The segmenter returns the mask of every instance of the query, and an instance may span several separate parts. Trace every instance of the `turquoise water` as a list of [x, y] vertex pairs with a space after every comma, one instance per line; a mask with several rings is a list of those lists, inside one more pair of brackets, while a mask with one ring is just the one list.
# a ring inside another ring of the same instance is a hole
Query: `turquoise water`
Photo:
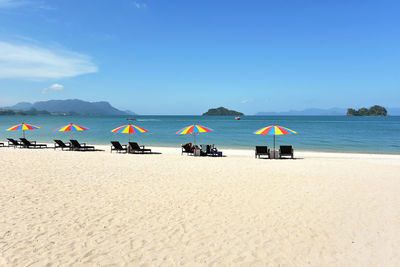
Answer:
[[[147, 133], [132, 135], [133, 139], [143, 144], [157, 146], [178, 146], [182, 143], [194, 141], [192, 135], [176, 135], [175, 132], [188, 125], [196, 123], [212, 128], [216, 132], [200, 134], [197, 139], [198, 144], [208, 143], [214, 144], [218, 147], [233, 148], [253, 149], [255, 145], [264, 145], [273, 146], [273, 136], [262, 136], [253, 134], [254, 130], [273, 124], [277, 124], [297, 131], [299, 135], [281, 136], [276, 136], [276, 145], [291, 144], [295, 149], [302, 150], [327, 151], [391, 153], [400, 154], [400, 117], [357, 117], [335, 116], [244, 116], [241, 121], [236, 121], [231, 117], [173, 116], [136, 116], [137, 121], [132, 122], [150, 131]], [[81, 141], [94, 144], [108, 144], [112, 140], [117, 140], [126, 143], [128, 139], [128, 134], [114, 134], [109, 131], [128, 122], [125, 116], [101, 117], [73, 116], [0, 116], [0, 129], [4, 129], [0, 134], [0, 140], [4, 140], [8, 137], [21, 137], [22, 132], [7, 132], [6, 129], [21, 122], [37, 125], [43, 128], [26, 132], [27, 138], [44, 142], [50, 142], [55, 138], [66, 140], [70, 139], [70, 133], [53, 132], [54, 129], [72, 122], [90, 129], [84, 132], [75, 132], [73, 137]]]

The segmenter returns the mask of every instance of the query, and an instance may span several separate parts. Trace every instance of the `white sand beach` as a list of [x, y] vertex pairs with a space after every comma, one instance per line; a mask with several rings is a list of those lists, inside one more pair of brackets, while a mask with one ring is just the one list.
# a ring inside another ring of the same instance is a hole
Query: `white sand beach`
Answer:
[[385, 155], [297, 152], [295, 160], [255, 160], [253, 151], [223, 150], [227, 157], [220, 158], [181, 156], [179, 148], [152, 148], [162, 155], [130, 155], [105, 152], [78, 152], [0, 148], [0, 266], [243, 266], [400, 266], [400, 155]]

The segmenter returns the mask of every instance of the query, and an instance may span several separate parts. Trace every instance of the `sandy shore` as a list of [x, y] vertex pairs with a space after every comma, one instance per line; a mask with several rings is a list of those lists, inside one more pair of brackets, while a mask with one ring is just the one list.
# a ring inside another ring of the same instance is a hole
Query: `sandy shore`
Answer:
[[400, 155], [381, 155], [299, 152], [296, 160], [255, 160], [252, 151], [224, 150], [228, 157], [213, 158], [181, 156], [178, 148], [158, 148], [162, 155], [129, 155], [104, 152], [78, 152], [0, 148], [1, 175], [0, 182], [0, 266], [43, 266], [47, 264], [83, 266], [107, 265], [156, 266], [400, 266]]

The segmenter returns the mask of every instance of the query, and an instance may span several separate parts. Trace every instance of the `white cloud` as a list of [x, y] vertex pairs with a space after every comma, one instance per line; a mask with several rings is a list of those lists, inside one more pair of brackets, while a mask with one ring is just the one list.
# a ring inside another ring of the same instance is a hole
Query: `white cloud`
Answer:
[[245, 104], [249, 102], [249, 100], [247, 99], [243, 100], [239, 103]]
[[141, 8], [145, 8], [148, 6], [144, 3], [142, 3], [135, 1], [134, 2], [135, 7], [139, 9]]
[[60, 79], [58, 78], [72, 77], [84, 74], [97, 72], [98, 70], [97, 66], [91, 62], [91, 58], [83, 54], [64, 50], [43, 48], [37, 46], [14, 44], [0, 41], [0, 78], [33, 78], [37, 79], [50, 78]]
[[43, 89], [42, 92], [43, 94], [48, 92], [51, 91], [60, 91], [64, 89], [64, 86], [60, 84], [55, 83], [48, 87]]

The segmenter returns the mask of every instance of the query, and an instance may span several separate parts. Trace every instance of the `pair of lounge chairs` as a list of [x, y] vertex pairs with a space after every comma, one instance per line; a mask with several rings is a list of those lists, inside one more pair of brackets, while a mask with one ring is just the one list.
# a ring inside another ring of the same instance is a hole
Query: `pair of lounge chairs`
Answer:
[[[290, 156], [293, 160], [294, 156], [294, 151], [292, 147], [293, 146], [280, 146], [279, 151], [279, 158], [284, 158], [282, 157]], [[256, 159], [257, 157], [259, 158], [262, 156], [268, 156], [268, 158], [272, 158], [270, 156], [270, 149], [266, 146], [256, 146], [255, 155]]]
[[120, 142], [116, 141], [111, 141], [111, 154], [114, 150], [115, 151], [119, 153], [143, 153], [141, 154], [147, 153], [151, 153], [151, 149], [145, 148], [145, 146], [141, 146], [137, 144], [139, 143], [133, 142], [129, 142], [128, 145], [121, 145]]
[[76, 140], [70, 140], [70, 143], [65, 143], [61, 140], [54, 140], [55, 144], [54, 145], [54, 149], [60, 148], [63, 150], [65, 149], [75, 151], [95, 151], [95, 147], [86, 145], [86, 143], [80, 143]]
[[13, 146], [14, 148], [18, 147], [23, 148], [47, 148], [47, 144], [39, 144], [35, 141], [30, 141], [25, 138], [20, 138], [20, 141], [10, 138], [7, 138], [8, 142], [8, 146]]
[[[222, 151], [218, 151], [218, 149], [213, 145], [201, 145], [200, 154], [200, 156], [222, 156]], [[186, 143], [188, 144], [184, 144], [180, 147], [182, 148], [181, 153], [182, 156], [184, 152], [185, 153], [188, 155], [194, 155], [195, 149], [198, 149], [199, 147], [191, 145], [193, 144], [191, 143]]]

